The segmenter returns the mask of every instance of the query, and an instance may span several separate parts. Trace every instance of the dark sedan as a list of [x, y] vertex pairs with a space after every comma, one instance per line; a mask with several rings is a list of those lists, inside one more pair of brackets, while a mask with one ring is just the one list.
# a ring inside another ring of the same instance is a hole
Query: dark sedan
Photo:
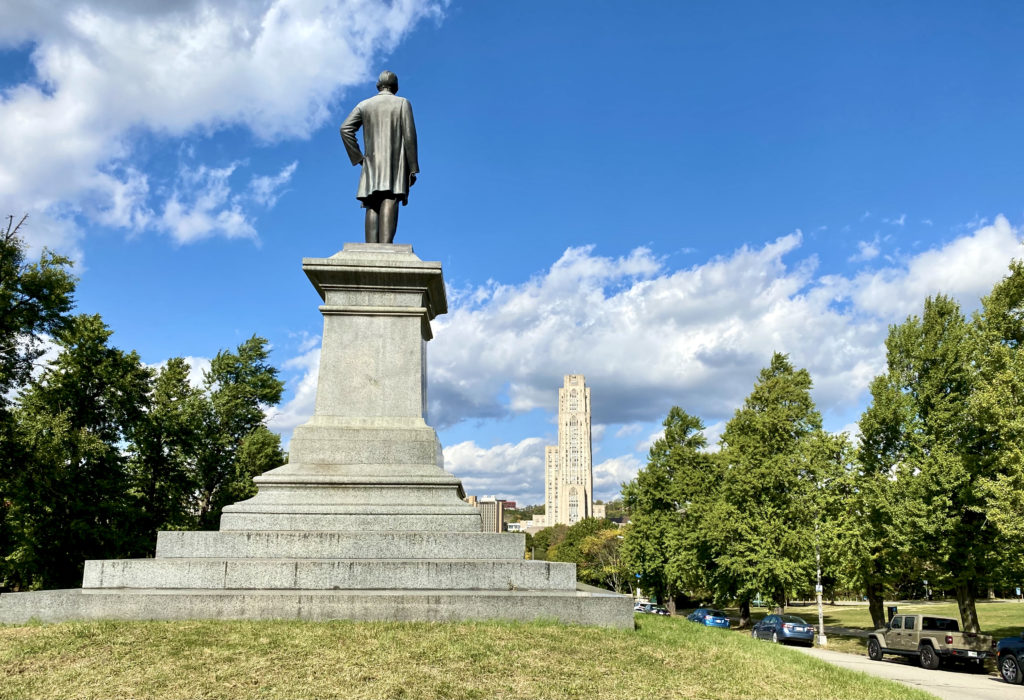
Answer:
[[725, 628], [730, 628], [730, 622], [728, 616], [720, 610], [708, 608], [698, 608], [687, 616], [687, 620], [699, 623], [707, 626]]
[[753, 638], [769, 640], [776, 643], [796, 642], [810, 646], [813, 645], [814, 635], [814, 628], [801, 618], [793, 615], [783, 615], [774, 614], [766, 616], [754, 625], [752, 632]]
[[1024, 632], [1021, 636], [1002, 639], [998, 641], [996, 650], [997, 658], [997, 666], [1001, 676], [1008, 684], [1021, 684], [1024, 680], [1024, 674], [1022, 670], [1024, 666]]

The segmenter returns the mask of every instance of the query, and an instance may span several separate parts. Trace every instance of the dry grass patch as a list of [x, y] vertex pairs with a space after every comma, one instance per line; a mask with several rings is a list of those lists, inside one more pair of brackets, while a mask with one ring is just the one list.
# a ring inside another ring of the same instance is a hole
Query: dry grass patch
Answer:
[[680, 620], [639, 616], [637, 632], [540, 624], [486, 623], [450, 624], [262, 621], [258, 622], [98, 622], [0, 627], [0, 698], [238, 698], [585, 698], [592, 700], [635, 698], [844, 698], [915, 699], [932, 697], [912, 689], [839, 669], [798, 653]]

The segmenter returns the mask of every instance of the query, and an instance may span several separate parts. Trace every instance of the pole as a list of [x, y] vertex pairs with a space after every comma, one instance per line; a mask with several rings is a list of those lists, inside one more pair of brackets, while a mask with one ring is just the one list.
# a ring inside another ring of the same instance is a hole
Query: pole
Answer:
[[816, 598], [817, 602], [819, 630], [818, 639], [819, 645], [823, 647], [827, 646], [827, 637], [825, 633], [823, 621], [823, 610], [822, 597], [823, 589], [821, 581], [821, 575], [820, 552], [818, 538], [818, 527], [816, 522], [815, 527], [815, 546], [817, 573]]

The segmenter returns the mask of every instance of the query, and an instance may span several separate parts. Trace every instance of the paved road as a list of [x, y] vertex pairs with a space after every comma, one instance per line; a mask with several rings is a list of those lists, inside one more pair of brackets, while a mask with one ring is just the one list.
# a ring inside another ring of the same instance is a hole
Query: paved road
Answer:
[[970, 672], [962, 669], [944, 670], [927, 670], [904, 659], [885, 657], [884, 661], [873, 662], [865, 656], [838, 652], [817, 648], [793, 647], [808, 654], [845, 668], [900, 682], [929, 692], [944, 700], [1024, 700], [1024, 686], [1009, 685], [997, 676]]

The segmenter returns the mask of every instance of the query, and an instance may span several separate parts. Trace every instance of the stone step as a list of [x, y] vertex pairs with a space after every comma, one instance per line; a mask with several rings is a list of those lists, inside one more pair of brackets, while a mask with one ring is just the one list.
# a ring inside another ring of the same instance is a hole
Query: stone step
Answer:
[[186, 557], [197, 558], [284, 558], [307, 559], [470, 559], [475, 560], [520, 559], [524, 556], [525, 535], [513, 533], [452, 532], [338, 532], [296, 531], [165, 531], [157, 534], [156, 558]]
[[567, 563], [517, 560], [472, 561], [468, 560], [421, 560], [377, 559], [340, 560], [320, 559], [222, 559], [171, 558], [167, 559], [93, 560], [85, 562], [83, 589], [123, 588], [204, 589], [328, 590], [333, 589], [384, 590], [452, 589], [459, 590], [573, 590], [575, 586], [575, 565]]
[[279, 504], [259, 502], [255, 498], [223, 508], [220, 524], [220, 531], [249, 531], [253, 530], [272, 531], [407, 531], [448, 532], [481, 532], [482, 526], [479, 511], [468, 504], [449, 506], [349, 505], [319, 505]]
[[574, 591], [463, 591], [459, 590], [381, 591], [284, 591], [164, 590], [73, 589], [0, 594], [0, 623], [21, 624], [34, 619], [44, 622], [106, 619], [131, 620], [246, 619], [287, 619], [317, 621], [340, 619], [368, 621], [416, 621], [449, 622], [477, 620], [550, 620], [562, 623], [629, 629], [634, 629], [633, 601], [630, 596]]

